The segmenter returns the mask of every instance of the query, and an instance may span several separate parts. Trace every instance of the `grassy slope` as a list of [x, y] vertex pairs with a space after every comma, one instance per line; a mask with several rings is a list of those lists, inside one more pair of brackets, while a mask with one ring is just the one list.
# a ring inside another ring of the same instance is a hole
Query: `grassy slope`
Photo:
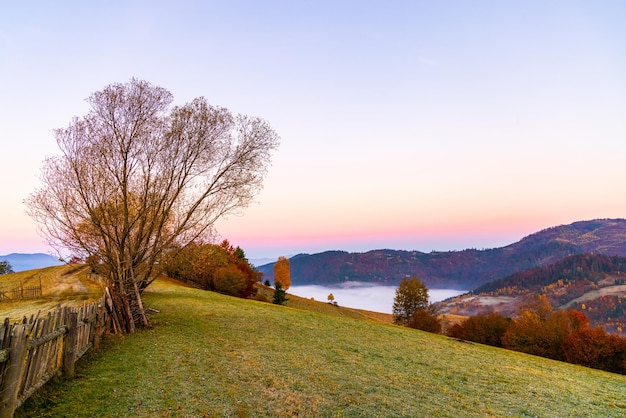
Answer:
[[87, 267], [82, 265], [63, 265], [31, 270], [0, 276], [0, 290], [11, 296], [11, 290], [20, 286], [26, 287], [42, 285], [42, 297], [36, 300], [19, 300], [0, 303], [0, 319], [8, 317], [15, 321], [27, 316], [34, 314], [39, 310], [43, 312], [56, 308], [60, 304], [79, 304], [91, 300], [96, 300], [102, 296], [103, 290], [99, 283], [90, 279]]
[[335, 316], [253, 301], [233, 298], [160, 281], [144, 296], [147, 304], [162, 311], [152, 317], [155, 327], [124, 338], [109, 337], [105, 349], [79, 362], [79, 378], [60, 382], [36, 397], [18, 414], [24, 416], [97, 416], [101, 417], [132, 416], [144, 417], [163, 416], [187, 417], [208, 416], [415, 416], [484, 417], [537, 416], [545, 417], [624, 416], [626, 412], [626, 377], [484, 346], [459, 342], [448, 338], [374, 321]]

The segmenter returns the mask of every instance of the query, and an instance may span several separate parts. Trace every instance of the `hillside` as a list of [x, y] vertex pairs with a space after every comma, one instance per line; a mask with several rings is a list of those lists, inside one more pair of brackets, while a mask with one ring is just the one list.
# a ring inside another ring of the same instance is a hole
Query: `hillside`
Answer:
[[[0, 276], [0, 321], [7, 317], [16, 321], [26, 316], [55, 309], [61, 303], [68, 305], [80, 305], [86, 301], [99, 299], [102, 295], [104, 290], [104, 285], [89, 273], [89, 268], [84, 265], [67, 265], [55, 266], [19, 272]], [[388, 323], [392, 323], [392, 315], [384, 313], [333, 305], [328, 303], [288, 294], [288, 299], [284, 305], [289, 307], [332, 315], [348, 317], [358, 319], [368, 319]], [[13, 289], [25, 288], [33, 286], [41, 286], [42, 292], [41, 296], [33, 299], [25, 299], [13, 298]], [[258, 294], [255, 299], [271, 302], [274, 290], [259, 283], [257, 289]], [[179, 281], [163, 277], [161, 281], [169, 281], [176, 286], [185, 286]]]
[[155, 328], [122, 338], [107, 338], [104, 349], [78, 364], [78, 379], [61, 381], [27, 403], [17, 416], [132, 416], [136, 417], [263, 416], [343, 417], [380, 416], [500, 417], [521, 416], [564, 417], [623, 416], [626, 410], [623, 394], [626, 377], [477, 344], [473, 344], [397, 326], [240, 299], [181, 286], [170, 281], [159, 280], [145, 292], [145, 303], [161, 312], [151, 318]]
[[[459, 251], [423, 253], [418, 251], [376, 250], [363, 253], [350, 253], [342, 251], [329, 251], [312, 255], [302, 254], [290, 258], [292, 283], [296, 285], [313, 284], [325, 285], [351, 281], [363, 281], [396, 286], [404, 277], [416, 275], [430, 288], [472, 289], [496, 279], [531, 268], [553, 263], [570, 255], [593, 252], [607, 255], [626, 256], [626, 219], [604, 219], [578, 222], [572, 224], [550, 228], [528, 236], [516, 243], [500, 248], [480, 250], [470, 249]], [[273, 264], [268, 264], [258, 267], [270, 281], [273, 277]]]
[[626, 258], [596, 254], [580, 254], [570, 256], [551, 264], [537, 267], [520, 272], [492, 281], [477, 288], [472, 292], [438, 303], [439, 312], [468, 316], [492, 310], [507, 316], [514, 316], [520, 306], [538, 294], [545, 295], [554, 308], [573, 308], [583, 311], [590, 320], [592, 326], [600, 325], [610, 332], [626, 335], [626, 269]]
[[[34, 314], [39, 310], [43, 312], [54, 309], [61, 303], [71, 305], [83, 303], [90, 300], [96, 300], [102, 296], [103, 290], [101, 283], [92, 278], [87, 267], [83, 265], [69, 265], [65, 264], [60, 266], [54, 266], [38, 269], [23, 271], [0, 276], [0, 319], [8, 317], [14, 320]], [[34, 299], [21, 299], [15, 296], [14, 290], [30, 287], [38, 287], [41, 286], [41, 296]]]

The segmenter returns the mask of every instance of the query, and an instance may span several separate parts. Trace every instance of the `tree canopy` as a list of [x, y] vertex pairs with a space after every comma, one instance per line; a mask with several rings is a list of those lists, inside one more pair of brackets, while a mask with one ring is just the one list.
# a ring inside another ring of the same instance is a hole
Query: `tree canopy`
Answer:
[[279, 256], [277, 261], [274, 265], [274, 281], [275, 285], [279, 284], [283, 290], [288, 290], [291, 284], [290, 273], [290, 264], [289, 259], [283, 256]]
[[260, 281], [262, 274], [251, 265], [247, 259], [243, 250], [239, 247], [234, 247], [225, 239], [220, 245], [214, 244], [199, 244], [194, 242], [181, 249], [173, 251], [172, 257], [166, 260], [165, 272], [169, 276], [194, 283], [206, 289], [244, 298], [253, 294], [255, 284]]
[[406, 279], [401, 282], [396, 290], [393, 307], [393, 315], [395, 323], [406, 325], [416, 311], [429, 309], [429, 297], [427, 287], [415, 276], [410, 279]]
[[260, 187], [270, 161], [271, 152], [278, 147], [279, 138], [266, 121], [259, 118], [232, 114], [228, 109], [211, 106], [201, 97], [181, 106], [171, 106], [173, 99], [170, 92], [145, 81], [133, 79], [127, 84], [112, 84], [86, 99], [92, 109], [85, 116], [73, 119], [67, 128], [57, 129], [54, 133], [61, 154], [44, 160], [42, 172], [42, 186], [26, 200], [30, 215], [40, 223], [42, 233], [54, 248], [97, 261], [100, 271], [123, 302], [128, 331], [132, 332], [136, 324], [149, 325], [144, 313], [140, 294], [161, 272], [160, 262], [168, 250], [182, 247], [195, 240], [210, 240], [215, 220], [249, 204]]

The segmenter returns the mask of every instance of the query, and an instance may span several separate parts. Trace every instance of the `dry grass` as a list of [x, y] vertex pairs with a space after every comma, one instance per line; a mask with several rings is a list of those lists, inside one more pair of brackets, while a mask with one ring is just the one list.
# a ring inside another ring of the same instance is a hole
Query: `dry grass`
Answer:
[[65, 305], [73, 305], [100, 298], [104, 292], [101, 283], [90, 276], [88, 267], [81, 265], [64, 265], [26, 271], [0, 276], [0, 291], [4, 291], [7, 295], [11, 295], [11, 290], [17, 287], [42, 286], [42, 297], [37, 299], [19, 300], [0, 302], [0, 319], [8, 317], [12, 320], [18, 320], [25, 316], [36, 314], [38, 310], [44, 312], [54, 309], [61, 303]]

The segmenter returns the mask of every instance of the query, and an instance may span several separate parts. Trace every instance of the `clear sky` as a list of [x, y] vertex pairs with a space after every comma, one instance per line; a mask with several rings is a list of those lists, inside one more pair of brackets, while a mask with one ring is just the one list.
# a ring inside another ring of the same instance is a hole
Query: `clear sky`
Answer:
[[21, 201], [36, 189], [42, 160], [58, 151], [51, 130], [67, 126], [72, 118], [87, 113], [86, 97], [113, 82], [127, 82], [132, 76], [169, 89], [179, 105], [201, 95], [211, 103], [268, 120], [282, 139], [257, 202], [240, 214], [219, 222], [218, 231], [253, 258], [337, 249], [356, 251], [385, 248], [427, 251], [500, 247], [544, 228], [581, 220], [626, 217], [626, 3], [622, 1], [336, 1], [17, 1], [0, 0], [0, 138], [2, 143], [0, 229], [0, 253], [49, 251]]

